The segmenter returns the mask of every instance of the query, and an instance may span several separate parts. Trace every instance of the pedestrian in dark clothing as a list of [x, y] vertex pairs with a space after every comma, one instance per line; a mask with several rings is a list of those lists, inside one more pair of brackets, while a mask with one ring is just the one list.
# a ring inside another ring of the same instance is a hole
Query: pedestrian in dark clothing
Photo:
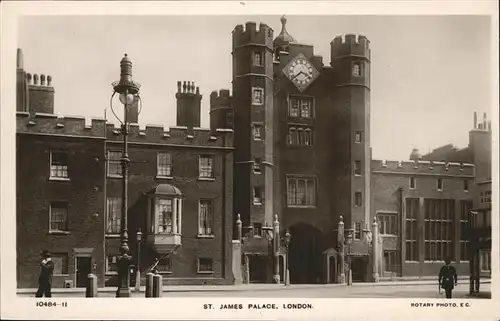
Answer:
[[440, 269], [439, 276], [439, 287], [444, 289], [446, 294], [446, 299], [451, 299], [452, 297], [452, 291], [457, 284], [457, 275], [456, 271], [454, 267], [450, 265], [450, 259], [446, 259], [445, 261], [445, 265]]
[[54, 264], [51, 259], [50, 254], [47, 250], [43, 250], [41, 255], [43, 259], [40, 264], [40, 273], [38, 281], [39, 285], [38, 290], [35, 297], [43, 297], [45, 294], [45, 297], [51, 297], [51, 289], [52, 277], [54, 268]]

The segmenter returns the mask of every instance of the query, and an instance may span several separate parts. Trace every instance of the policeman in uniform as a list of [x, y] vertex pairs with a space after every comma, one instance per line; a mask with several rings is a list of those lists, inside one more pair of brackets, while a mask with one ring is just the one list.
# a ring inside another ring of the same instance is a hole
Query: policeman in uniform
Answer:
[[457, 284], [457, 275], [456, 271], [454, 267], [450, 265], [451, 260], [448, 257], [445, 261], [445, 265], [440, 269], [439, 276], [439, 287], [444, 289], [446, 294], [446, 299], [451, 299], [452, 297], [452, 291]]
[[43, 297], [45, 294], [45, 297], [51, 297], [51, 289], [52, 277], [54, 268], [54, 264], [51, 259], [50, 254], [47, 250], [43, 250], [41, 255], [43, 259], [40, 263], [40, 273], [38, 281], [39, 281], [39, 285], [38, 290], [35, 297]]

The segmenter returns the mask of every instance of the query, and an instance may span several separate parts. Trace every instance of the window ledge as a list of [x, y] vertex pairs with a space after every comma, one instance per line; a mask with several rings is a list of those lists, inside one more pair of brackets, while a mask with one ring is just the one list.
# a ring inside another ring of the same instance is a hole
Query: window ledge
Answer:
[[197, 274], [214, 274], [214, 271], [197, 271]]
[[107, 177], [109, 178], [113, 178], [120, 179], [124, 177], [122, 175], [118, 175], [108, 174]]
[[380, 236], [387, 237], [398, 237], [398, 235], [392, 234], [380, 234]]
[[198, 233], [197, 238], [202, 239], [211, 239], [215, 238], [215, 235], [212, 234], [208, 235], [203, 234], [199, 234]]
[[287, 205], [288, 208], [299, 208], [312, 209], [316, 209], [316, 206], [312, 205]]
[[163, 274], [162, 275], [164, 274], [167, 275], [172, 274], [172, 271], [158, 271], [157, 269], [157, 273], [159, 274]]
[[424, 260], [424, 263], [444, 263], [444, 260]]
[[174, 178], [171, 176], [164, 176], [158, 175], [157, 174], [156, 179], [160, 179], [171, 180]]
[[53, 235], [67, 235], [72, 234], [68, 231], [64, 231], [52, 230], [53, 231], [49, 231], [48, 234]]
[[419, 264], [419, 261], [405, 261], [405, 263], [414, 264]]
[[256, 175], [260, 175], [263, 173], [261, 172], [254, 172], [256, 171], [252, 172]]
[[106, 277], [107, 276], [118, 275], [118, 272], [112, 271], [107, 271], [109, 272], [105, 272]]
[[58, 274], [54, 273], [53, 276], [58, 277], [68, 277], [71, 275], [69, 274]]
[[49, 180], [52, 181], [70, 181], [70, 178], [68, 177], [49, 177]]
[[257, 206], [261, 206], [263, 204], [259, 202], [260, 203], [253, 202], [253, 205]]
[[118, 234], [106, 234], [105, 237], [108, 238], [118, 238], [121, 236]]
[[363, 175], [361, 174], [354, 174], [355, 177], [363, 177]]
[[198, 177], [198, 180], [201, 181], [215, 181], [215, 178], [213, 177]]

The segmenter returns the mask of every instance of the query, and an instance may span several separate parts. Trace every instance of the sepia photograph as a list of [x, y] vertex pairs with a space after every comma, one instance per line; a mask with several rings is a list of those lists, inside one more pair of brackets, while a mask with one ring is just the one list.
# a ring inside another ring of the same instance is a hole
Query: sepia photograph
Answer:
[[[264, 3], [234, 2], [235, 12], [188, 11], [197, 4], [179, 3], [174, 14], [163, 7], [141, 13], [139, 2], [114, 12], [98, 10], [83, 13], [70, 3], [58, 12], [29, 10], [9, 22], [17, 27], [2, 47], [2, 68], [10, 84], [2, 78], [2, 94], [11, 97], [2, 108], [2, 283], [9, 281], [9, 300], [43, 314], [83, 310], [113, 306], [125, 309], [107, 317], [132, 317], [124, 312], [137, 306], [176, 306], [176, 312], [160, 318], [201, 317], [205, 318], [262, 319], [333, 318], [328, 306], [356, 308], [356, 299], [372, 299], [371, 306], [396, 304], [413, 316], [441, 307], [456, 318], [472, 315], [493, 317], [498, 298], [498, 78], [497, 3], [483, 2], [490, 14], [416, 14], [361, 14], [330, 11], [308, 12], [295, 5], [276, 5], [266, 13]], [[111, 298], [139, 299], [122, 301]]]

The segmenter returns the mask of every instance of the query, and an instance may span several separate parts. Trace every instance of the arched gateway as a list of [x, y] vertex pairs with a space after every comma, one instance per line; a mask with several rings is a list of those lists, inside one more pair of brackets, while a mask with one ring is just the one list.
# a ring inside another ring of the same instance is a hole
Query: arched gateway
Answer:
[[315, 284], [321, 282], [323, 257], [322, 253], [324, 249], [324, 238], [322, 232], [311, 225], [304, 223], [300, 223], [290, 227], [291, 241], [289, 247], [289, 262], [290, 280], [292, 284]]

